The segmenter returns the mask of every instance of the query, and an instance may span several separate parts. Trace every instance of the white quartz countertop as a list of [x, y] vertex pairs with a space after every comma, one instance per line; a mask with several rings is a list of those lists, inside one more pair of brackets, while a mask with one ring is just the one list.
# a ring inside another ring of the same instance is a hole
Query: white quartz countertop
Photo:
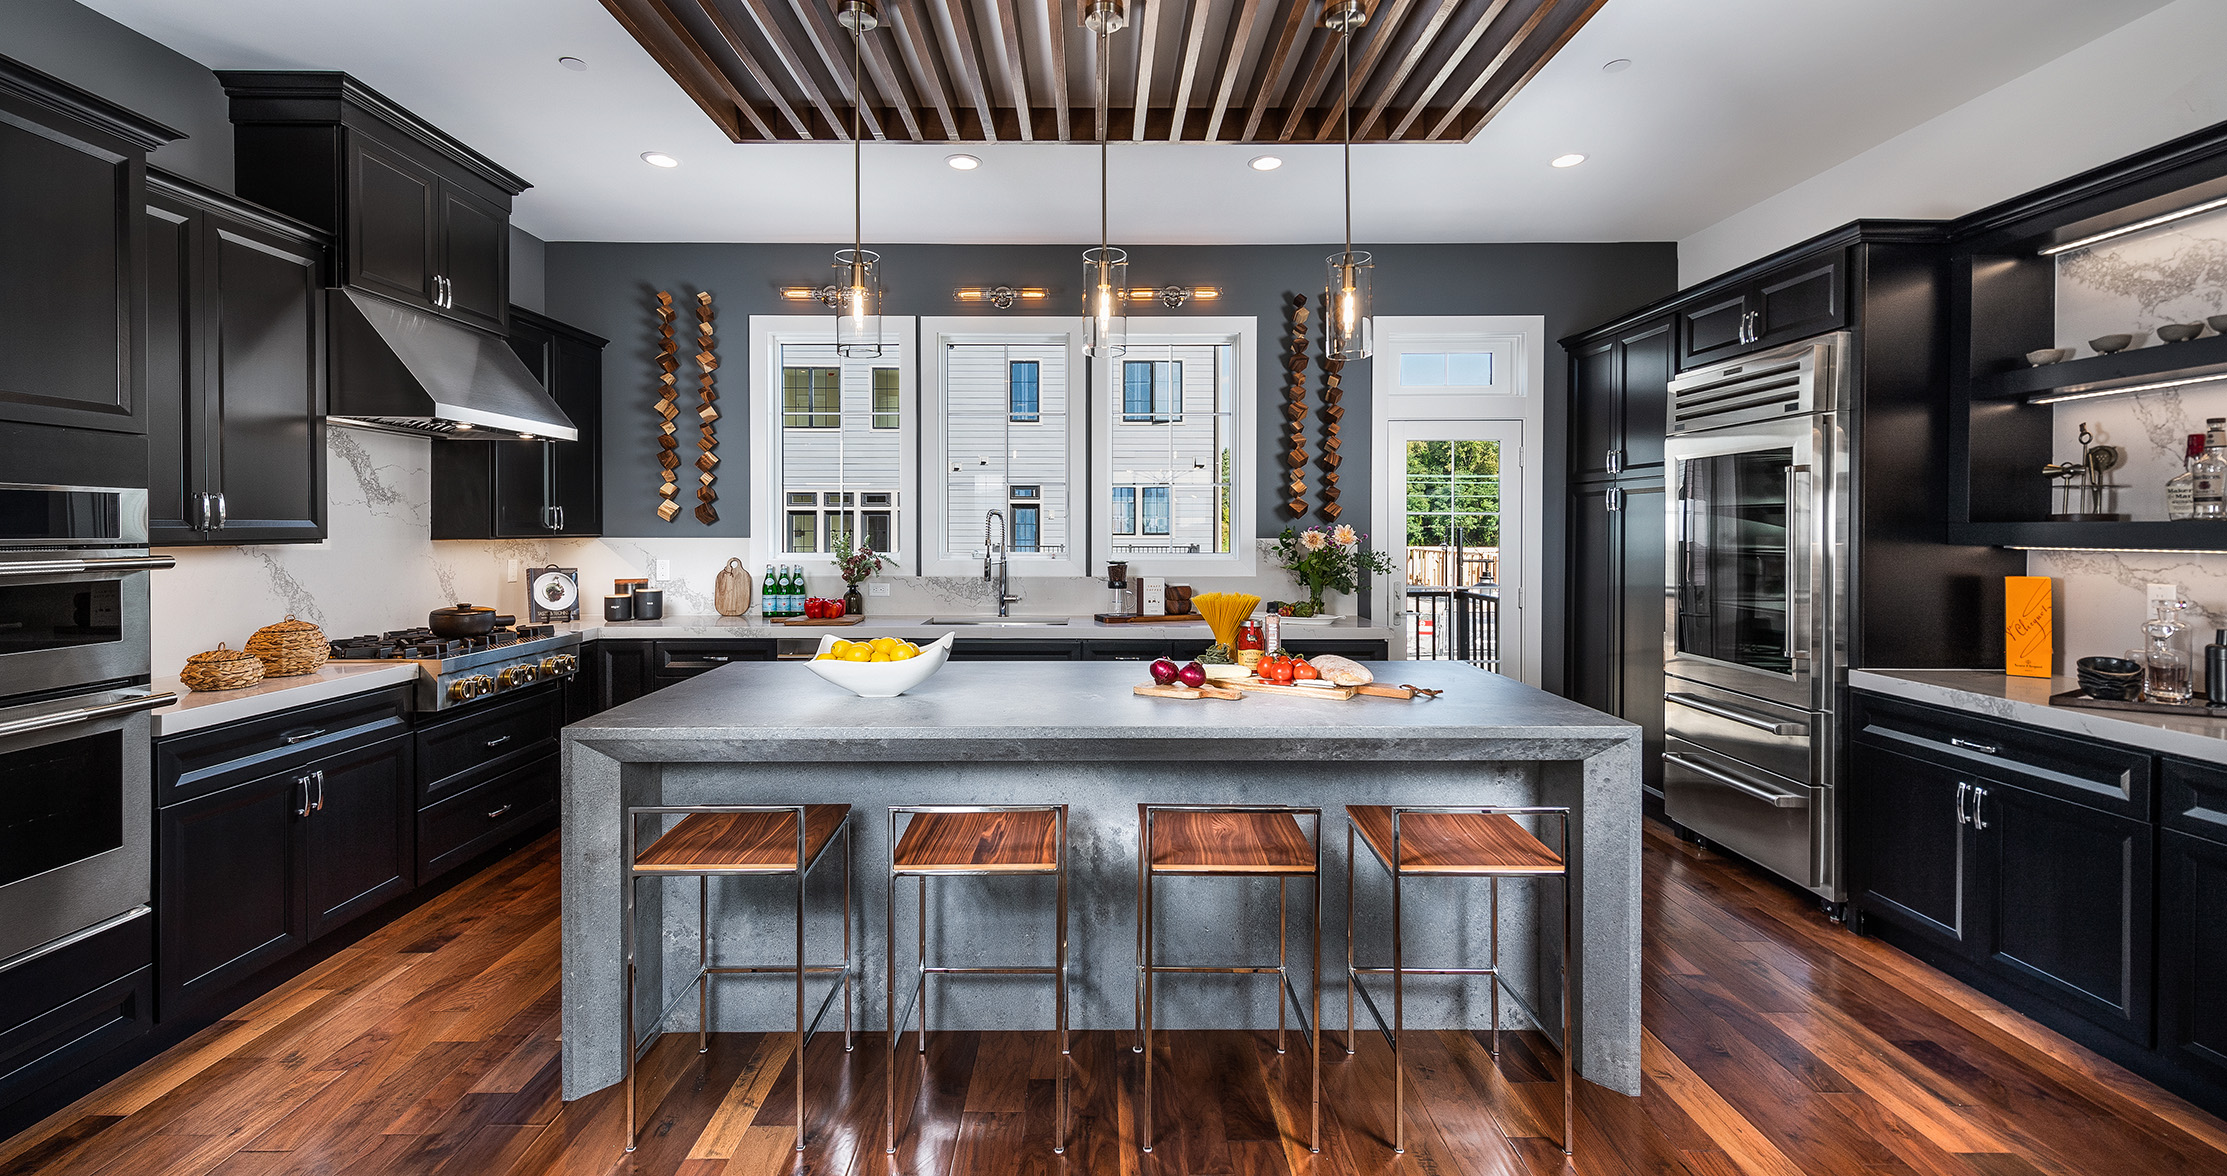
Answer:
[[177, 692], [178, 700], [153, 712], [154, 736], [163, 737], [293, 709], [382, 688], [415, 682], [419, 672], [415, 663], [333, 661], [308, 674], [271, 678], [244, 688], [215, 691], [191, 691], [175, 677], [155, 677], [152, 688]]
[[2227, 758], [2227, 717], [2211, 718], [2195, 712], [2185, 717], [2156, 713], [2050, 706], [2049, 697], [2079, 688], [2074, 677], [2038, 678], [2011, 677], [1998, 671], [1933, 670], [1851, 670], [1847, 682], [1853, 688], [2030, 725], [2057, 733], [2085, 736], [2104, 741], [2216, 762]]
[[[935, 625], [932, 618], [966, 614], [877, 614], [869, 611], [865, 619], [851, 626], [787, 625], [753, 616], [672, 616], [656, 621], [612, 622], [586, 620], [560, 628], [581, 633], [586, 640], [712, 639], [717, 638], [816, 638], [825, 631], [844, 636], [912, 635], [925, 634], [938, 637], [949, 631], [970, 638], [1006, 638], [1119, 640], [1124, 639], [1208, 638], [1211, 634], [1203, 619], [1162, 623], [1100, 623], [1088, 615], [1063, 617], [1064, 623]], [[1393, 639], [1397, 634], [1393, 628], [1348, 617], [1326, 624], [1284, 622], [1283, 638], [1287, 641], [1317, 639]]]

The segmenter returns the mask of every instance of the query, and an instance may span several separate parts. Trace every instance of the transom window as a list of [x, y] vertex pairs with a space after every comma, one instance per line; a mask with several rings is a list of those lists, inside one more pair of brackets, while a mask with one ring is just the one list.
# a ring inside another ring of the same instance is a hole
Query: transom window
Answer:
[[1489, 387], [1494, 383], [1493, 356], [1489, 351], [1461, 351], [1421, 352], [1409, 351], [1399, 354], [1399, 382], [1402, 387], [1413, 388], [1442, 387]]

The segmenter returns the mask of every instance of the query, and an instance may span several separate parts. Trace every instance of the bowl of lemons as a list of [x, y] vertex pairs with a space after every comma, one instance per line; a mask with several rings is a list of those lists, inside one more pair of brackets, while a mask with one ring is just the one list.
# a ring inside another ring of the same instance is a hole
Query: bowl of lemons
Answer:
[[948, 634], [924, 646], [895, 637], [879, 637], [861, 641], [848, 640], [826, 633], [808, 666], [816, 675], [859, 696], [871, 698], [896, 697], [931, 677], [947, 661], [955, 634]]

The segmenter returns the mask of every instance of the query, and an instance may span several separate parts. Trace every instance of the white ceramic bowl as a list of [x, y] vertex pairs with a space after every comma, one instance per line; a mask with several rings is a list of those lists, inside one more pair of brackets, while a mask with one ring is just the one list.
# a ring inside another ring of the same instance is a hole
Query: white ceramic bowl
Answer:
[[818, 676], [861, 697], [874, 698], [896, 697], [917, 686], [937, 672], [948, 659], [956, 634], [948, 634], [922, 647], [919, 656], [898, 662], [856, 662], [821, 658], [840, 637], [824, 633], [814, 659], [805, 664]]

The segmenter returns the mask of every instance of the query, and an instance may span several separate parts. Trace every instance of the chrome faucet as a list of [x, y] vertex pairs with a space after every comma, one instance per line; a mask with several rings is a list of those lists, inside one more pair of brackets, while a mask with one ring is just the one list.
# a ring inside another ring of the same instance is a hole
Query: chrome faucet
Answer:
[[997, 604], [997, 615], [1002, 618], [1009, 616], [1009, 606], [1022, 598], [1010, 592], [1009, 553], [1009, 537], [1006, 531], [1006, 520], [1002, 511], [992, 508], [985, 513], [985, 553], [983, 579], [993, 585]]

